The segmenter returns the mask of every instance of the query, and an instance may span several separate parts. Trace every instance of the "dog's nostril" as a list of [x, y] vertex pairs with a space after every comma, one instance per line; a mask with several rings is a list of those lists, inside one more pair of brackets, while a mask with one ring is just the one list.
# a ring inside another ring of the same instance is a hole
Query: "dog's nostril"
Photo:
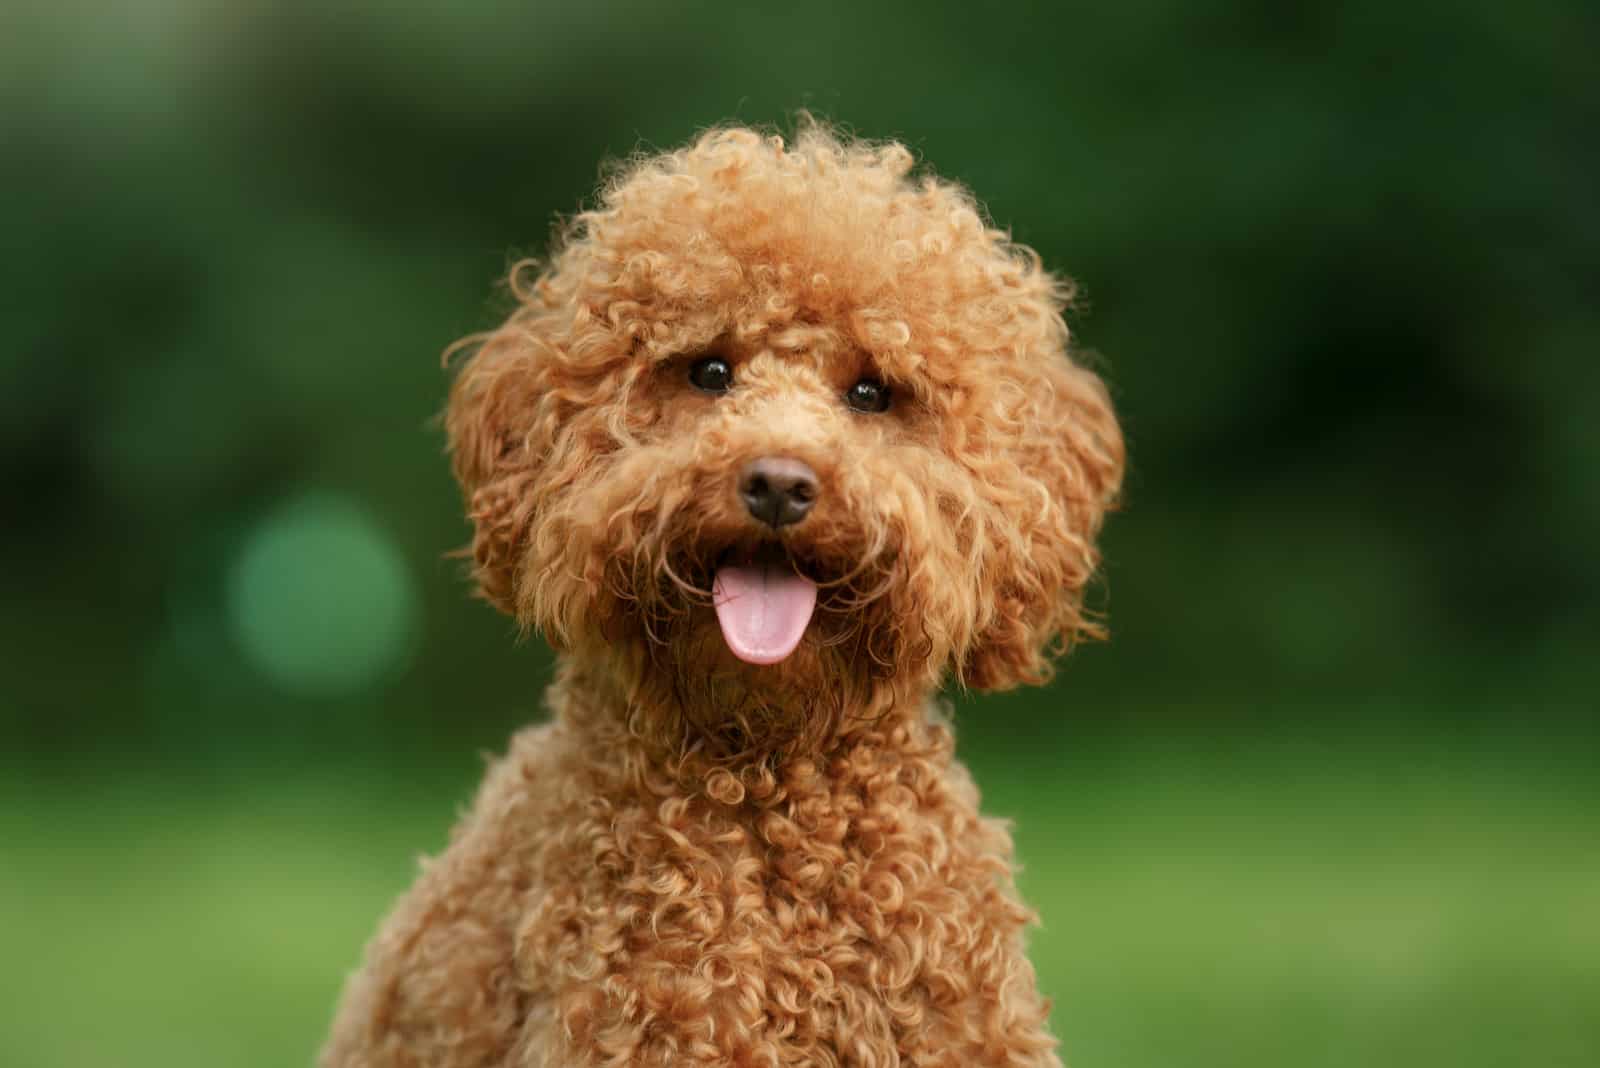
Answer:
[[752, 517], [776, 529], [802, 520], [812, 508], [818, 493], [817, 479], [811, 468], [802, 462], [788, 457], [763, 457], [748, 464], [741, 473], [739, 485], [740, 495]]

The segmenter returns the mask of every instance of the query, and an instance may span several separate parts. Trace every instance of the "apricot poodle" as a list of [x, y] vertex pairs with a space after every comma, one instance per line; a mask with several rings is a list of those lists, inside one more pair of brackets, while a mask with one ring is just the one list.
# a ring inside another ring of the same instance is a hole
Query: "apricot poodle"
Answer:
[[986, 221], [963, 187], [914, 173], [904, 146], [856, 142], [807, 123], [792, 143], [737, 127], [712, 130], [684, 149], [632, 162], [566, 230], [546, 263], [512, 270], [517, 307], [502, 327], [465, 342], [446, 417], [456, 474], [470, 503], [476, 580], [487, 599], [548, 639], [560, 656], [546, 723], [515, 735], [451, 837], [382, 926], [348, 985], [321, 1063], [328, 1068], [464, 1068], [599, 1065], [1014, 1066], [1059, 1064], [1022, 934], [1033, 916], [1015, 894], [1008, 829], [984, 816], [934, 692], [948, 678], [982, 691], [1044, 681], [1052, 654], [1098, 629], [1081, 596], [1097, 567], [1096, 534], [1121, 482], [1123, 443], [1102, 382], [1069, 354], [1066, 283]]

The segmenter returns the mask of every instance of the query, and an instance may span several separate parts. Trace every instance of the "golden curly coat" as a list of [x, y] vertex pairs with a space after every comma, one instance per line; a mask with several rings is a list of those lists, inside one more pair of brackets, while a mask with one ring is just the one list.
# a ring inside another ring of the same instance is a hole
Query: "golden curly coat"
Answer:
[[[859, 1066], [1058, 1065], [1022, 935], [1031, 915], [1014, 892], [1009, 833], [986, 818], [932, 694], [947, 676], [984, 691], [1045, 680], [1051, 654], [1098, 629], [1081, 600], [1098, 562], [1094, 539], [1122, 478], [1123, 442], [1101, 381], [1069, 356], [1065, 284], [985, 220], [965, 189], [913, 171], [904, 147], [853, 142], [808, 123], [792, 144], [741, 128], [712, 130], [682, 150], [634, 161], [568, 229], [543, 270], [523, 263], [511, 275], [519, 306], [499, 329], [469, 340], [446, 414], [456, 473], [471, 505], [476, 580], [487, 599], [546, 636], [561, 656], [548, 724], [521, 732], [489, 773], [472, 809], [379, 931], [348, 987], [321, 1062], [327, 1068], [466, 1068], [598, 1065]], [[816, 588], [815, 610], [792, 654], [761, 666], [733, 654], [713, 605], [715, 578], [729, 557], [779, 561]], [[780, 527], [758, 521], [734, 488], [750, 461], [780, 455], [815, 474], [806, 518]], [[887, 411], [855, 410], [844, 398], [859, 381], [887, 388]], [[695, 388], [690, 368], [716, 359], [723, 390]]]

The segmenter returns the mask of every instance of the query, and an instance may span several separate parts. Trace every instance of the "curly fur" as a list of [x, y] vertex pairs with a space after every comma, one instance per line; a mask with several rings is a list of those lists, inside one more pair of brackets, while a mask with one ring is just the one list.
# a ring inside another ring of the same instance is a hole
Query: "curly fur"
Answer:
[[[682, 150], [633, 161], [566, 230], [548, 262], [512, 270], [516, 309], [499, 329], [466, 341], [446, 416], [454, 463], [474, 521], [473, 573], [484, 596], [556, 646], [563, 663], [548, 698], [554, 722], [519, 734], [491, 771], [471, 811], [380, 931], [349, 987], [321, 1063], [328, 1068], [604, 1065], [1057, 1065], [1022, 935], [1031, 915], [1015, 896], [1006, 828], [979, 816], [977, 793], [930, 698], [945, 677], [988, 691], [1046, 679], [1052, 654], [1100, 629], [1082, 602], [1097, 565], [1096, 534], [1122, 478], [1122, 440], [1102, 382], [1069, 356], [1065, 284], [985, 220], [965, 189], [914, 170], [904, 147], [851, 142], [809, 123], [792, 144], [743, 129], [713, 129]], [[823, 487], [811, 517], [782, 531], [782, 551], [820, 587], [817, 612], [797, 651], [779, 665], [752, 668], [727, 652], [709, 603], [712, 568], [723, 553], [763, 541], [732, 489], [743, 463], [769, 453], [802, 459]], [[715, 397], [688, 385], [687, 362], [710, 352], [734, 366], [735, 388]], [[896, 403], [884, 414], [855, 413], [840, 398], [865, 373], [890, 383]]]

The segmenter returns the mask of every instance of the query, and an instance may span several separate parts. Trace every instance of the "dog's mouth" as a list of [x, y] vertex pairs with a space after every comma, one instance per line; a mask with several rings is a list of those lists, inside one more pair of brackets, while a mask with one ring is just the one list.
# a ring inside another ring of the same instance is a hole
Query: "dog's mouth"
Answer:
[[730, 652], [741, 661], [755, 665], [772, 665], [784, 661], [798, 646], [813, 615], [817, 599], [817, 583], [799, 573], [787, 552], [778, 544], [766, 543], [751, 550], [732, 549], [722, 555], [715, 568], [712, 587], [713, 605], [723, 637]]

